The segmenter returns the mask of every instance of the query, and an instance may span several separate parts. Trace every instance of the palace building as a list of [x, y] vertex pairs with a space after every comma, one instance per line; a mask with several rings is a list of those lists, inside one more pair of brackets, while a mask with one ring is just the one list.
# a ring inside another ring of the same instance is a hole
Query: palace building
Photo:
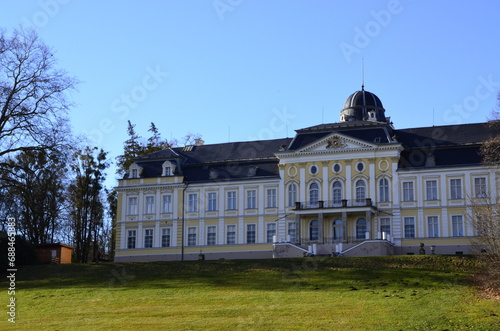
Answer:
[[194, 145], [167, 149], [138, 158], [130, 167], [128, 175], [119, 181], [115, 262], [138, 261], [289, 257], [300, 257], [310, 255], [358, 256], [367, 255], [420, 254], [422, 248], [429, 254], [469, 254], [474, 231], [469, 221], [472, 201], [493, 205], [498, 200], [500, 175], [497, 168], [482, 165], [479, 149], [482, 143], [494, 134], [484, 123], [400, 129], [394, 127], [379, 98], [363, 88], [348, 97], [341, 112], [339, 123], [322, 124], [297, 130], [294, 138], [215, 144], [205, 144], [200, 139]]

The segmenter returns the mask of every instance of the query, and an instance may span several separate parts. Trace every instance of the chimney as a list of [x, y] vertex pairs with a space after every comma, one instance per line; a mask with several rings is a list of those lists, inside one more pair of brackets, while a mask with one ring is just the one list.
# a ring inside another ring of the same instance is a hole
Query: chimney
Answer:
[[195, 146], [203, 146], [204, 144], [204, 140], [200, 138], [196, 138], [198, 139], [195, 139]]

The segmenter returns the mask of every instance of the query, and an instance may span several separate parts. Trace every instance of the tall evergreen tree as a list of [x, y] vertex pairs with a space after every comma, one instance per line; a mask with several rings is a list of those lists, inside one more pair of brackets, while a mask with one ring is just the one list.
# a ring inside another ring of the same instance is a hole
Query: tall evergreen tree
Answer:
[[117, 173], [121, 175], [125, 175], [129, 167], [134, 161], [134, 159], [141, 155], [143, 155], [145, 148], [140, 142], [141, 138], [135, 131], [135, 125], [130, 122], [130, 119], [128, 122], [127, 133], [129, 137], [124, 143], [124, 149], [123, 154], [117, 157]]

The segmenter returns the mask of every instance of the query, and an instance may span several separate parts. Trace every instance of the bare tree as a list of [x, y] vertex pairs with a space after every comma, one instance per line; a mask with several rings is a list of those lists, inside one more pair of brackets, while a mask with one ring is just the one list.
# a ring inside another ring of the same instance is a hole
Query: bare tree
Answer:
[[18, 154], [16, 158], [11, 160], [12, 166], [9, 175], [11, 186], [5, 189], [4, 201], [10, 206], [9, 215], [17, 217], [19, 230], [30, 243], [35, 244], [53, 243], [62, 223], [61, 213], [64, 206], [65, 196], [64, 180], [67, 169], [66, 164], [66, 157], [64, 153], [49, 153], [43, 149], [39, 151], [28, 151]]
[[[472, 246], [476, 253], [484, 262], [485, 268], [478, 275], [478, 280], [480, 285], [487, 294], [494, 296], [500, 296], [500, 197], [493, 198], [491, 193], [497, 188], [492, 186], [489, 192], [476, 192], [476, 196], [470, 199], [471, 211], [469, 218], [475, 235], [472, 240]], [[492, 116], [486, 126], [493, 134], [490, 138], [482, 144], [480, 151], [484, 165], [493, 170], [493, 176], [500, 169], [500, 111], [494, 109]], [[499, 101], [498, 109], [500, 109], [500, 93], [498, 95]]]
[[17, 29], [13, 31], [12, 35], [7, 36], [4, 30], [0, 30], [0, 170], [11, 167], [6, 157], [11, 157], [20, 152], [35, 150], [52, 149], [66, 141], [67, 131], [67, 113], [70, 103], [67, 98], [67, 93], [75, 88], [76, 80], [72, 78], [63, 70], [56, 68], [56, 61], [50, 48], [41, 41], [34, 30]]

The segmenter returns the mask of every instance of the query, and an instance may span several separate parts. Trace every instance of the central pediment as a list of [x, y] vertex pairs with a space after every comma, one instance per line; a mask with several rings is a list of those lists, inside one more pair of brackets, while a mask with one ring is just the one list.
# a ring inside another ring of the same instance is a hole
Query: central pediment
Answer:
[[333, 133], [329, 135], [320, 139], [301, 148], [295, 151], [299, 153], [308, 152], [315, 152], [336, 151], [355, 150], [376, 148], [378, 144], [368, 142], [350, 137], [349, 136], [337, 133]]

